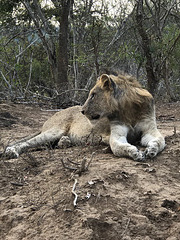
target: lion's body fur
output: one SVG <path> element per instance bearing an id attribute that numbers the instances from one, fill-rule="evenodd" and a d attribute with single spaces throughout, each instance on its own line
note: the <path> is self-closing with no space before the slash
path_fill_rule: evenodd
<path id="1" fill-rule="evenodd" d="M 59 147 L 63 147 L 75 145 L 93 144 L 93 145 L 102 143 L 107 144 L 109 143 L 110 127 L 108 119 L 106 118 L 101 119 L 96 125 L 92 125 L 90 121 L 81 113 L 81 106 L 74 106 L 60 111 L 56 113 L 46 121 L 42 127 L 41 131 L 39 133 L 35 134 L 31 137 L 28 137 L 8 146 L 5 153 L 9 157 L 18 157 L 21 153 L 25 151 L 29 148 L 38 147 L 49 143 L 58 142 Z M 68 140 L 63 137 L 68 136 Z"/>
<path id="2" fill-rule="evenodd" d="M 75 144 L 83 143 L 84 142 L 89 138 L 89 139 L 96 135 L 101 136 L 102 136 L 104 142 L 107 134 L 108 136 L 110 132 L 110 129 L 108 121 L 106 118 L 100 120 L 96 125 L 92 125 L 90 121 L 82 114 L 81 113 L 81 106 L 74 106 L 58 112 L 45 122 L 42 128 L 42 133 L 51 130 L 53 125 L 53 128 L 59 130 L 63 131 L 63 135 L 70 137 L 71 141 Z"/>
<path id="3" fill-rule="evenodd" d="M 165 142 L 163 137 L 158 130 L 156 125 L 154 101 L 152 95 L 147 90 L 143 89 L 139 82 L 135 78 L 125 75 L 117 75 L 119 76 L 103 74 L 97 81 L 95 86 L 91 90 L 88 98 L 83 107 L 83 113 L 92 121 L 106 117 L 109 119 L 110 125 L 110 138 L 109 142 L 111 149 L 116 156 L 129 156 L 136 160 L 141 160 L 144 158 L 144 154 L 148 157 L 153 157 L 157 155 L 157 153 L 163 150 L 165 146 Z M 145 153 L 141 153 L 136 147 L 128 143 L 127 138 L 130 132 L 138 136 L 141 132 L 141 144 L 146 147 Z"/>
<path id="4" fill-rule="evenodd" d="M 150 157 L 154 157 L 157 153 L 163 149 L 165 144 L 164 139 L 157 129 L 156 125 L 153 98 L 151 94 L 147 90 L 143 89 L 139 82 L 135 78 L 125 75 L 108 75 L 104 74 L 97 80 L 96 84 L 92 89 L 86 102 L 83 107 L 77 106 L 66 109 L 56 113 L 44 123 L 40 134 L 29 139 L 9 146 L 5 151 L 6 155 L 18 157 L 22 152 L 29 148 L 44 144 L 48 142 L 52 142 L 59 141 L 59 146 L 64 147 L 64 136 L 68 136 L 68 144 L 82 144 L 92 142 L 96 144 L 102 141 L 110 146 L 114 154 L 118 156 L 127 156 L 131 157 L 135 160 L 140 160 L 144 157 L 137 149 L 137 148 L 127 142 L 127 138 L 131 135 L 135 138 L 141 134 L 141 144 L 147 147 L 146 149 Z"/>

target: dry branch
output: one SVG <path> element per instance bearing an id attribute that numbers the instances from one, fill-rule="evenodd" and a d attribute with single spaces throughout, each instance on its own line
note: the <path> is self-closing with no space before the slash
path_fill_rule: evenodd
<path id="1" fill-rule="evenodd" d="M 126 226 L 121 236 L 122 238 L 126 232 L 128 227 L 130 223 L 130 220 L 132 219 L 128 218 Z"/>
<path id="2" fill-rule="evenodd" d="M 15 182 L 11 182 L 12 185 L 17 186 L 24 186 L 24 184 L 23 183 Z"/>
<path id="3" fill-rule="evenodd" d="M 74 207 L 78 206 L 77 205 L 77 200 L 78 196 L 76 192 L 75 191 L 76 186 L 77 182 L 77 179 L 75 179 L 74 184 L 72 189 L 72 193 L 75 197 L 73 203 Z"/>
<path id="4" fill-rule="evenodd" d="M 89 170 L 88 169 L 93 159 L 93 157 L 95 154 L 95 152 L 93 152 L 89 161 L 87 164 L 86 168 L 85 169 L 85 170 Z"/>
<path id="5" fill-rule="evenodd" d="M 86 169 L 86 163 L 87 159 L 86 158 L 82 158 L 84 159 L 82 160 L 79 172 L 80 173 L 84 172 Z"/>
<path id="6" fill-rule="evenodd" d="M 73 161 L 68 158 L 67 157 L 67 162 L 71 164 L 71 165 L 65 163 L 63 159 L 60 159 L 64 168 L 67 169 L 71 170 L 72 171 L 76 171 L 74 172 L 80 175 L 83 174 L 81 173 L 87 171 L 92 161 L 93 157 L 95 153 L 96 152 L 93 152 L 90 159 L 86 165 L 87 160 L 86 158 L 82 158 L 84 159 L 80 162 L 82 163 L 78 163 Z"/>
<path id="7" fill-rule="evenodd" d="M 64 163 L 63 159 L 60 159 L 64 168 L 75 171 L 78 169 L 73 167 L 68 166 Z"/>
<path id="8" fill-rule="evenodd" d="M 73 161 L 68 158 L 67 157 L 67 161 L 71 163 L 72 164 L 76 165 L 80 165 L 81 164 Z"/>

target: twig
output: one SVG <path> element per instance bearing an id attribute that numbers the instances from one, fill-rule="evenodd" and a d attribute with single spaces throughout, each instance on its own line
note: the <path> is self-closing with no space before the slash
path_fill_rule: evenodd
<path id="1" fill-rule="evenodd" d="M 77 182 L 77 180 L 76 178 L 72 189 L 72 193 L 75 197 L 73 203 L 74 207 L 78 206 L 77 205 L 77 200 L 78 196 L 75 191 L 76 186 Z"/>
<path id="2" fill-rule="evenodd" d="M 71 163 L 72 164 L 76 165 L 80 165 L 80 163 L 77 163 L 73 161 L 68 158 L 67 157 L 67 161 Z"/>
<path id="3" fill-rule="evenodd" d="M 145 167 L 150 167 L 150 164 L 146 163 L 137 163 L 134 165 L 139 166 L 139 165 Z"/>
<path id="4" fill-rule="evenodd" d="M 64 91 L 56 95 L 58 96 L 54 97 L 56 99 L 57 97 L 61 97 L 60 96 L 69 92 L 80 91 L 89 92 L 89 90 L 85 89 L 71 89 Z"/>
<path id="5" fill-rule="evenodd" d="M 58 112 L 62 110 L 63 109 L 41 109 L 43 108 L 39 109 L 42 111 L 49 112 L 55 112 L 53 111 Z"/>
<path id="6" fill-rule="evenodd" d="M 93 152 L 89 161 L 87 164 L 86 168 L 85 169 L 85 170 L 89 170 L 88 169 L 92 161 L 93 157 L 94 156 L 96 152 Z"/>
<path id="7" fill-rule="evenodd" d="M 21 52 L 17 55 L 16 54 L 16 58 L 17 58 L 23 54 L 28 48 L 36 42 L 39 38 L 38 37 L 33 41 Z"/>
<path id="8" fill-rule="evenodd" d="M 122 237 L 123 237 L 128 227 L 130 222 L 130 217 L 127 222 L 126 226 L 121 236 Z"/>
<path id="9" fill-rule="evenodd" d="M 86 169 L 86 163 L 87 159 L 85 158 L 84 157 L 81 163 L 81 166 L 79 172 L 80 173 L 85 171 Z"/>
<path id="10" fill-rule="evenodd" d="M 11 182 L 12 185 L 17 186 L 24 186 L 24 184 L 22 183 L 15 182 Z"/>
<path id="11" fill-rule="evenodd" d="M 52 100 L 56 98 L 53 98 L 41 95 L 41 94 L 36 93 L 29 90 L 27 91 L 35 97 L 40 98 L 46 100 Z"/>
<path id="12" fill-rule="evenodd" d="M 64 161 L 62 160 L 64 159 L 60 159 L 64 168 L 69 169 L 75 171 L 73 170 L 77 170 L 77 168 L 72 167 L 65 165 Z"/>
<path id="13" fill-rule="evenodd" d="M 1 70 L 0 72 L 2 76 L 2 77 L 8 86 L 11 92 L 12 88 L 12 87 L 9 82 L 5 77 L 3 73 L 2 72 Z"/>
<path id="14" fill-rule="evenodd" d="M 60 159 L 64 168 L 67 169 L 71 170 L 80 175 L 82 174 L 80 173 L 87 171 L 92 161 L 93 157 L 95 153 L 96 152 L 93 152 L 90 159 L 88 163 L 86 165 L 87 159 L 85 158 L 84 157 L 81 163 L 77 163 L 73 161 L 68 158 L 67 159 L 68 162 L 74 165 L 76 166 L 74 167 L 70 166 L 66 164 L 65 163 L 63 159 Z"/>
<path id="15" fill-rule="evenodd" d="M 32 69 L 33 55 L 33 51 L 31 54 L 30 64 L 29 77 L 28 82 L 25 89 L 24 94 L 25 97 L 27 92 L 27 91 L 29 87 L 31 80 L 32 73 Z"/>

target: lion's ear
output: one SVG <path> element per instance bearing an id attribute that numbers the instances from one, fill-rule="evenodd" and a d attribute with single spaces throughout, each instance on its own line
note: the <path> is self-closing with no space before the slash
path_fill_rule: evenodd
<path id="1" fill-rule="evenodd" d="M 120 89 L 117 85 L 111 78 L 109 75 L 105 74 L 103 74 L 102 76 L 101 74 L 100 80 L 102 88 L 106 90 L 107 91 L 111 91 L 111 92 L 115 98 L 118 98 L 123 95 L 123 89 Z"/>
<path id="2" fill-rule="evenodd" d="M 106 90 L 111 90 L 112 88 L 112 80 L 109 75 L 105 74 L 104 74 L 100 76 L 100 81 L 102 85 L 102 89 L 103 88 Z"/>

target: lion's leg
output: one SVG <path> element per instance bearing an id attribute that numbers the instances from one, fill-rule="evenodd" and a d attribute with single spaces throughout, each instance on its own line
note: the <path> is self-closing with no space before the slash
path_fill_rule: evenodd
<path id="1" fill-rule="evenodd" d="M 61 148 L 68 148 L 72 146 L 72 142 L 69 136 L 62 136 L 59 141 L 58 143 L 58 147 Z"/>
<path id="2" fill-rule="evenodd" d="M 154 129 L 150 131 L 146 133 L 145 133 L 141 140 L 141 142 L 142 146 L 146 146 L 145 153 L 146 157 L 151 158 L 155 157 L 157 154 L 163 150 L 165 146 L 165 142 L 164 138 L 157 129 Z"/>
<path id="3" fill-rule="evenodd" d="M 164 138 L 161 134 L 157 128 L 156 123 L 154 119 L 148 119 L 146 120 L 145 120 L 141 123 L 139 125 L 142 132 L 141 145 L 146 147 L 145 152 L 146 157 L 148 158 L 152 158 L 156 156 L 157 154 L 163 150 L 165 146 L 165 142 Z"/>
<path id="4" fill-rule="evenodd" d="M 115 156 L 122 157 L 122 156 L 126 157 L 130 157 L 137 161 L 139 161 L 143 160 L 143 153 L 136 148 L 136 147 L 132 145 L 127 142 L 127 136 L 129 129 L 127 126 L 123 125 L 115 124 L 111 124 L 111 129 L 110 142 L 110 146 L 112 151 Z"/>
<path id="5" fill-rule="evenodd" d="M 5 156 L 7 156 L 9 158 L 18 158 L 20 154 L 30 148 L 37 147 L 47 143 L 53 142 L 59 139 L 63 136 L 64 132 L 60 130 L 54 129 L 50 129 L 50 130 L 43 132 L 36 136 L 30 139 L 16 143 L 7 147 L 5 151 Z"/>

